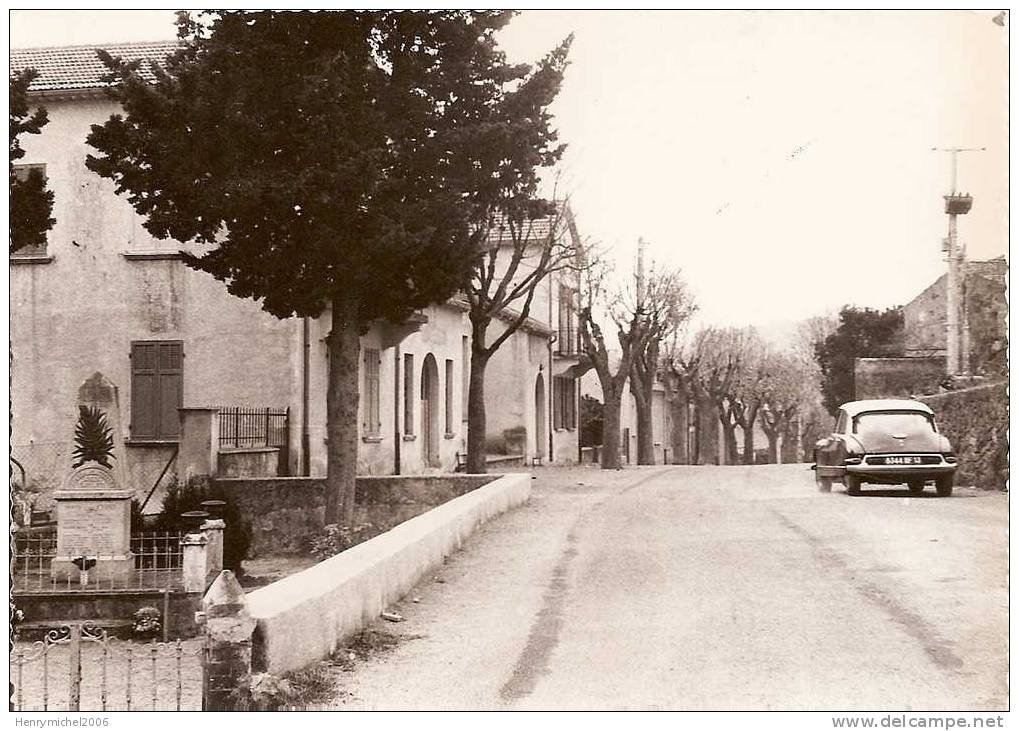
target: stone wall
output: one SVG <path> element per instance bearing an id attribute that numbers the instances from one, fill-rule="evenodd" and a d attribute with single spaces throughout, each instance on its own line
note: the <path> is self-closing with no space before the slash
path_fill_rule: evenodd
<path id="1" fill-rule="evenodd" d="M 913 396 L 937 392 L 939 383 L 946 377 L 945 357 L 907 357 L 905 358 L 856 358 L 854 368 L 854 396 L 856 400 L 879 398 L 908 398 Z"/>
<path id="2" fill-rule="evenodd" d="M 306 551 L 308 539 L 321 531 L 325 523 L 325 478 L 292 477 L 288 478 L 219 478 L 212 481 L 238 509 L 244 522 L 250 529 L 251 541 L 247 557 L 296 554 Z M 472 491 L 495 479 L 496 475 L 414 475 L 408 476 L 357 477 L 355 524 L 369 523 L 380 533 L 451 499 Z"/>
<path id="3" fill-rule="evenodd" d="M 1008 478 L 1008 404 L 1007 381 L 967 389 L 924 397 L 920 399 L 934 410 L 939 428 L 950 440 L 959 459 L 959 466 L 956 475 L 956 484 L 986 489 L 1005 489 Z"/>
<path id="4" fill-rule="evenodd" d="M 378 617 L 387 606 L 404 596 L 417 582 L 435 570 L 484 522 L 510 509 L 526 503 L 531 493 L 531 475 L 525 473 L 487 477 L 493 481 L 409 520 L 386 533 L 246 595 L 250 616 L 258 621 L 252 641 L 253 669 L 278 674 L 301 668 L 334 652 L 344 639 Z"/>

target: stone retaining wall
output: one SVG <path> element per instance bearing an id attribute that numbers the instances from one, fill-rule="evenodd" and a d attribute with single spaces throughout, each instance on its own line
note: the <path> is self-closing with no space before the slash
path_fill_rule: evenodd
<path id="1" fill-rule="evenodd" d="M 1008 404 L 1007 381 L 919 398 L 934 410 L 940 430 L 949 438 L 959 459 L 959 467 L 956 474 L 956 484 L 986 489 L 1004 490 L 1008 479 Z"/>
<path id="2" fill-rule="evenodd" d="M 252 536 L 247 558 L 269 555 L 289 555 L 306 552 L 308 539 L 321 531 L 325 522 L 325 478 L 292 477 L 288 478 L 214 478 L 211 483 L 223 491 L 224 497 L 236 505 Z M 493 475 L 442 475 L 374 476 L 357 477 L 355 524 L 369 523 L 380 533 L 449 500 L 469 492 L 495 479 Z"/>
<path id="3" fill-rule="evenodd" d="M 329 655 L 343 639 L 375 619 L 390 604 L 401 598 L 423 577 L 440 567 L 444 558 L 459 547 L 466 538 L 485 521 L 528 500 L 531 492 L 531 477 L 529 473 L 506 475 L 404 522 L 387 532 L 305 570 L 247 594 L 250 615 L 258 621 L 252 644 L 255 670 L 278 674 L 299 668 Z"/>

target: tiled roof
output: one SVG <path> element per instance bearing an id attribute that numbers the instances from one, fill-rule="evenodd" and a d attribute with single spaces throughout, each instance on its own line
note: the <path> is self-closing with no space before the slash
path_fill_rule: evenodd
<path id="1" fill-rule="evenodd" d="M 529 240 L 540 241 L 547 239 L 551 232 L 552 226 L 557 225 L 559 235 L 568 228 L 571 216 L 570 210 L 563 201 L 557 201 L 556 205 L 560 210 L 559 214 L 553 214 L 540 218 L 528 220 L 524 224 L 524 231 Z M 492 245 L 509 245 L 513 243 L 512 236 L 508 228 L 504 227 L 502 221 L 497 219 L 488 236 L 488 242 Z"/>
<path id="2" fill-rule="evenodd" d="M 108 71 L 97 55 L 97 51 L 101 49 L 127 60 L 161 61 L 180 47 L 177 41 L 158 41 L 156 42 L 120 43 L 89 46 L 76 46 L 21 49 L 10 49 L 10 74 L 32 67 L 40 73 L 30 87 L 29 91 L 68 91 L 100 88 L 108 85 L 101 80 Z M 147 64 L 143 63 L 140 71 L 143 76 L 151 75 Z"/>

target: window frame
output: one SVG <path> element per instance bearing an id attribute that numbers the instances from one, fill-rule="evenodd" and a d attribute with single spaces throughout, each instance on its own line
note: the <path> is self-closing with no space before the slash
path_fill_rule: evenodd
<path id="1" fill-rule="evenodd" d="M 130 367 L 129 442 L 139 443 L 146 442 L 177 443 L 180 439 L 179 411 L 174 435 L 163 431 L 162 416 L 163 376 L 177 376 L 176 401 L 176 409 L 183 407 L 184 375 L 184 364 L 185 354 L 182 340 L 132 340 L 130 344 L 129 359 Z M 138 433 L 137 419 L 140 389 L 136 380 L 137 375 L 151 375 L 153 379 L 150 408 L 154 425 L 152 434 Z M 179 369 L 161 367 L 161 346 L 177 346 L 179 350 Z M 135 349 L 140 346 L 152 346 L 154 350 L 153 364 L 151 369 L 138 368 Z M 149 369 L 152 373 L 141 373 Z"/>
<path id="2" fill-rule="evenodd" d="M 374 438 L 381 437 L 381 411 L 380 407 L 381 381 L 380 375 L 381 367 L 381 353 L 379 349 L 366 347 L 363 351 L 362 363 L 363 373 L 363 385 L 365 397 L 362 409 L 362 433 L 364 437 Z"/>
<path id="3" fill-rule="evenodd" d="M 41 248 L 32 246 L 22 248 L 15 252 L 10 253 L 10 260 L 21 260 L 27 262 L 47 262 L 53 260 L 49 249 L 50 243 L 49 236 L 50 230 L 44 233 L 46 240 Z M 41 171 L 45 190 L 49 189 L 46 163 L 14 163 L 12 167 L 15 177 L 21 182 L 27 179 L 33 170 Z M 24 178 L 19 176 L 20 171 L 25 171 Z"/>

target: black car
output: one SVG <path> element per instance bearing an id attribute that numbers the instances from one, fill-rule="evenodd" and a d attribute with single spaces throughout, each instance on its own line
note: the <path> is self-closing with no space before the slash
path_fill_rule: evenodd
<path id="1" fill-rule="evenodd" d="M 814 468 L 817 485 L 823 491 L 831 491 L 832 481 L 843 481 L 850 495 L 858 495 L 862 484 L 906 484 L 912 494 L 920 494 L 928 482 L 934 482 L 939 496 L 951 496 L 957 462 L 948 439 L 938 432 L 933 413 L 927 405 L 913 400 L 879 399 L 849 402 L 840 407 L 832 435 L 816 443 Z"/>

